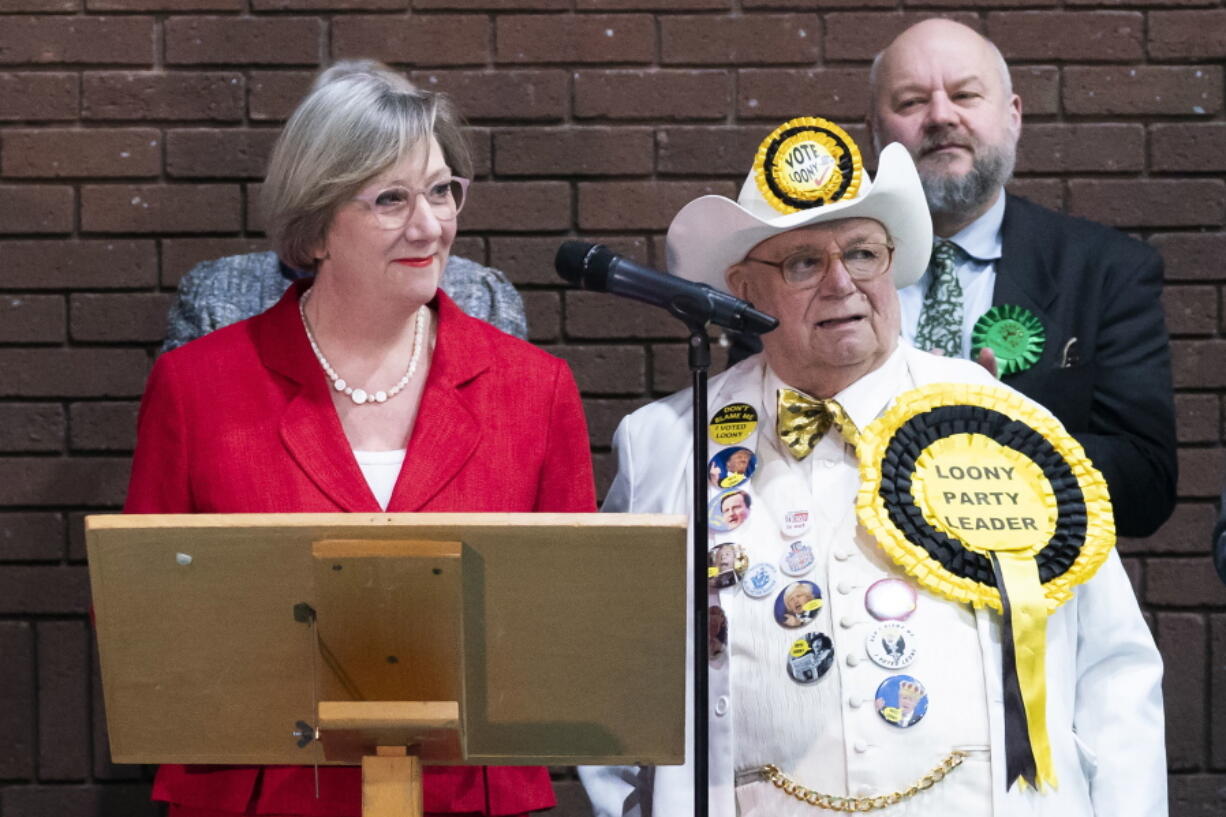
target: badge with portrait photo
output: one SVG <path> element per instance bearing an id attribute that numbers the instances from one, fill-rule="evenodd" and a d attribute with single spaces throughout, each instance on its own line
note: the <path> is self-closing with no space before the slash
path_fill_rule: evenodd
<path id="1" fill-rule="evenodd" d="M 711 589 L 724 589 L 736 585 L 747 569 L 749 562 L 748 558 L 744 551 L 739 545 L 732 543 L 720 543 L 708 551 L 708 584 Z"/>
<path id="2" fill-rule="evenodd" d="M 708 461 L 709 487 L 716 489 L 729 489 L 743 485 L 752 477 L 757 465 L 757 457 L 750 449 L 743 447 L 731 447 L 718 452 Z"/>
<path id="3" fill-rule="evenodd" d="M 806 626 L 812 622 L 823 605 L 822 593 L 817 584 L 811 581 L 803 580 L 790 583 L 783 588 L 776 598 L 774 608 L 775 619 L 782 627 L 797 628 Z"/>
<path id="4" fill-rule="evenodd" d="M 928 703 L 928 696 L 923 683 L 908 675 L 896 675 L 885 679 L 879 686 L 875 698 L 875 706 L 879 714 L 887 723 L 900 728 L 908 728 L 918 724 L 926 714 Z"/>
<path id="5" fill-rule="evenodd" d="M 814 683 L 827 673 L 833 664 L 834 656 L 833 642 L 826 634 L 811 631 L 795 641 L 790 647 L 787 662 L 787 670 L 790 677 L 799 683 L 806 684 Z"/>
<path id="6" fill-rule="evenodd" d="M 748 518 L 751 512 L 752 498 L 747 491 L 739 489 L 730 489 L 722 492 L 714 497 L 709 504 L 709 528 L 712 532 L 725 533 L 732 531 L 740 527 Z"/>

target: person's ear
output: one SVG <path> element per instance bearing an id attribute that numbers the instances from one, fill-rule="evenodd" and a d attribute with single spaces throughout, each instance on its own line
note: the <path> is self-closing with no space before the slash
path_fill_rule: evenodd
<path id="1" fill-rule="evenodd" d="M 742 300 L 751 301 L 749 296 L 750 284 L 749 271 L 746 264 L 741 263 L 729 268 L 725 275 L 725 280 L 731 294 Z"/>
<path id="2" fill-rule="evenodd" d="M 310 253 L 311 257 L 316 265 L 330 258 L 330 254 L 327 248 L 326 237 L 321 237 L 316 245 L 311 248 Z"/>

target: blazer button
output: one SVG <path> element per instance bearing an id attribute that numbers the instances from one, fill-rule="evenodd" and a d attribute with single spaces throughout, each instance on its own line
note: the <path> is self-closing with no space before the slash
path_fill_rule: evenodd
<path id="1" fill-rule="evenodd" d="M 850 551 L 838 550 L 833 553 L 835 559 L 839 561 L 847 561 L 851 556 Z"/>
<path id="2" fill-rule="evenodd" d="M 866 701 L 866 699 L 862 697 L 852 696 L 848 700 L 848 704 L 851 708 L 856 709 L 860 708 Z"/>
<path id="3" fill-rule="evenodd" d="M 855 621 L 848 616 L 842 616 L 839 621 L 841 627 L 845 629 L 849 629 L 855 625 Z"/>
<path id="4" fill-rule="evenodd" d="M 727 696 L 722 695 L 715 701 L 715 714 L 722 717 L 727 713 L 729 705 L 729 700 Z"/>
<path id="5" fill-rule="evenodd" d="M 866 742 L 861 740 L 857 740 L 853 745 L 854 751 L 858 753 L 863 754 L 868 752 L 870 748 Z"/>
<path id="6" fill-rule="evenodd" d="M 857 654 L 852 653 L 847 655 L 846 660 L 847 666 L 855 667 L 861 662 L 861 658 Z"/>
<path id="7" fill-rule="evenodd" d="M 837 586 L 838 592 L 843 595 L 848 595 L 854 590 L 855 586 L 845 581 L 841 581 Z"/>

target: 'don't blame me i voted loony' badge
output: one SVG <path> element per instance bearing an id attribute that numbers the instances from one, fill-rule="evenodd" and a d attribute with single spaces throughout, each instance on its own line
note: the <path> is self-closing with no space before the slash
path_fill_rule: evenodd
<path id="1" fill-rule="evenodd" d="M 757 410 L 749 403 L 730 403 L 717 410 L 711 417 L 708 429 L 710 439 L 720 445 L 735 445 L 745 441 L 757 429 L 758 415 Z"/>

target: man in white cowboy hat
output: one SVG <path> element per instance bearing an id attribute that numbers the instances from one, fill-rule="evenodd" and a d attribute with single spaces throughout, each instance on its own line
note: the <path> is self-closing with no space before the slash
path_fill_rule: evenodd
<path id="1" fill-rule="evenodd" d="M 713 583 L 709 592 L 713 621 L 727 621 L 728 642 L 710 646 L 710 813 L 716 817 L 793 817 L 823 812 L 814 802 L 889 815 L 1030 817 L 1153 816 L 1167 813 L 1160 660 L 1118 556 L 1112 551 L 1097 573 L 1047 620 L 1047 723 L 1058 790 L 1041 793 L 1005 784 L 1000 617 L 920 591 L 858 522 L 853 503 L 861 480 L 853 439 L 903 392 L 932 383 L 995 384 L 987 370 L 969 361 L 935 356 L 899 342 L 899 288 L 923 274 L 931 246 L 931 225 L 915 165 L 901 144 L 884 148 L 875 180 L 863 176 L 855 144 L 832 122 L 808 118 L 789 121 L 765 140 L 737 201 L 706 195 L 683 208 L 669 227 L 669 272 L 731 292 L 781 320 L 778 329 L 764 336 L 764 350 L 711 380 L 709 390 L 711 453 L 733 445 L 755 451 L 754 475 L 736 487 L 754 497 L 746 518 L 736 530 L 712 535 L 711 546 L 732 542 L 746 553 L 748 568 L 741 583 Z M 640 409 L 623 420 L 614 437 L 619 469 L 605 504 L 605 511 L 683 513 L 690 509 L 690 394 L 684 391 Z M 692 768 L 590 767 L 579 770 L 597 817 L 684 817 L 693 813 Z M 825 400 L 830 427 L 799 435 L 778 419 L 796 404 Z M 798 581 L 810 585 L 804 616 L 788 616 L 781 594 Z M 792 795 L 765 777 L 794 782 Z"/>
<path id="2" fill-rule="evenodd" d="M 1022 99 L 1013 91 L 1007 64 L 995 46 L 973 29 L 952 20 L 932 18 L 909 27 L 876 57 L 871 73 L 869 127 L 876 144 L 902 143 L 916 161 L 938 237 L 931 266 L 917 283 L 901 292 L 903 335 L 919 347 L 961 357 L 978 356 L 977 332 L 1010 312 L 1042 334 L 1043 342 L 1000 364 L 1003 381 L 1048 408 L 1081 443 L 1109 483 L 1120 535 L 1149 536 L 1170 516 L 1176 500 L 1176 439 L 1169 343 L 1161 303 L 1163 267 L 1160 255 L 1149 245 L 1104 226 L 1064 215 L 1006 192 L 1022 127 Z"/>

